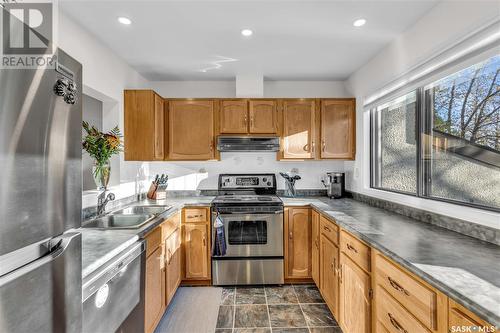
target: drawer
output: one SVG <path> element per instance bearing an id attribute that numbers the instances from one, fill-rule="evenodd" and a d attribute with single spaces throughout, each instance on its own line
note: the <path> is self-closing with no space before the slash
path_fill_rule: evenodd
<path id="1" fill-rule="evenodd" d="M 181 245 L 180 228 L 178 228 L 167 238 L 165 246 L 166 247 L 165 256 L 165 261 L 168 265 L 176 251 L 179 250 Z"/>
<path id="2" fill-rule="evenodd" d="M 377 254 L 374 261 L 374 265 L 376 283 L 381 286 L 429 329 L 433 330 L 437 330 L 437 292 L 429 288 L 416 280 L 407 273 L 402 270 L 381 255 Z"/>
<path id="3" fill-rule="evenodd" d="M 201 222 L 206 222 L 210 219 L 208 219 L 209 213 L 209 209 L 207 208 L 187 208 L 185 209 L 184 210 L 184 222 L 186 223 Z"/>
<path id="4" fill-rule="evenodd" d="M 321 214 L 320 219 L 320 232 L 328 238 L 337 245 L 338 245 L 339 239 L 338 241 L 339 234 L 338 236 L 339 229 L 337 225 L 323 216 Z"/>
<path id="5" fill-rule="evenodd" d="M 381 323 L 388 332 L 393 333 L 427 333 L 431 332 L 427 329 L 417 320 L 389 294 L 379 285 L 376 288 L 376 295 L 375 299 L 376 305 L 376 320 Z"/>
<path id="6" fill-rule="evenodd" d="M 178 212 L 164 221 L 161 226 L 162 228 L 162 240 L 164 240 L 170 236 L 180 225 L 180 213 Z"/>
<path id="7" fill-rule="evenodd" d="M 370 271 L 370 247 L 366 245 L 353 236 L 346 232 L 342 230 L 340 237 L 340 249 L 356 263 L 363 269 L 368 272 Z"/>
<path id="8" fill-rule="evenodd" d="M 154 230 L 147 234 L 146 238 L 145 236 L 146 242 L 146 257 L 147 257 L 157 249 L 161 243 L 161 237 L 162 233 L 161 231 L 161 227 L 158 227 L 154 229 Z"/>

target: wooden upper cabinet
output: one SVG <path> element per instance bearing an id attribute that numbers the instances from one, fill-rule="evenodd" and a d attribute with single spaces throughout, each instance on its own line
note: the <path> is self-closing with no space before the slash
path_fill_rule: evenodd
<path id="1" fill-rule="evenodd" d="M 284 100 L 282 103 L 282 136 L 283 140 L 282 159 L 311 159 L 315 157 L 316 142 L 315 141 L 315 100 Z"/>
<path id="2" fill-rule="evenodd" d="M 165 157 L 165 115 L 164 100 L 158 95 L 154 93 L 154 104 L 155 102 L 154 111 L 154 118 L 155 116 L 154 123 L 155 127 L 154 136 L 154 160 L 163 160 Z"/>
<path id="3" fill-rule="evenodd" d="M 308 208 L 289 208 L 285 228 L 286 235 L 285 236 L 285 260 L 286 278 L 311 278 L 311 210 Z"/>
<path id="4" fill-rule="evenodd" d="M 168 136 L 169 147 L 168 160 L 208 160 L 214 158 L 214 102 L 211 100 L 173 100 L 168 102 L 169 125 Z"/>
<path id="5" fill-rule="evenodd" d="M 371 333 L 371 299 L 370 295 L 371 285 L 371 278 L 369 274 L 364 271 L 345 254 L 341 252 L 340 256 L 339 279 L 340 284 L 339 313 L 339 324 L 344 332 L 355 333 Z"/>
<path id="6" fill-rule="evenodd" d="M 355 99 L 333 99 L 331 100 L 321 100 L 321 158 L 342 159 L 354 159 L 355 155 Z"/>
<path id="7" fill-rule="evenodd" d="M 249 133 L 254 134 L 277 134 L 277 100 L 249 100 Z"/>
<path id="8" fill-rule="evenodd" d="M 246 134 L 248 131 L 248 104 L 247 100 L 222 100 L 220 105 L 219 114 L 219 130 L 221 134 Z"/>
<path id="9" fill-rule="evenodd" d="M 165 114 L 163 98 L 151 90 L 124 90 L 124 150 L 125 160 L 147 161 L 158 160 L 163 160 L 165 157 L 164 134 Z"/>

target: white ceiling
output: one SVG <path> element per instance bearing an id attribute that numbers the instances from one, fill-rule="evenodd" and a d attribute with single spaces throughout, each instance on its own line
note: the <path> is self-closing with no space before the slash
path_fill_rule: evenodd
<path id="1" fill-rule="evenodd" d="M 148 79 L 157 81 L 168 80 L 221 80 L 234 79 L 237 74 L 261 74 L 268 80 L 344 80 L 375 55 L 392 40 L 412 25 L 436 4 L 438 0 L 346 1 L 284 1 L 278 0 L 256 1 L 207 1 L 82 1 L 64 0 L 59 2 L 61 9 L 87 29 Z M 117 22 L 117 16 L 127 16 L 133 21 L 132 25 L 126 26 Z M 368 22 L 359 29 L 352 26 L 353 20 L 364 17 Z M 240 33 L 241 28 L 250 28 L 255 32 L 251 38 L 244 38 Z M 221 67 L 211 69 L 220 60 Z"/>

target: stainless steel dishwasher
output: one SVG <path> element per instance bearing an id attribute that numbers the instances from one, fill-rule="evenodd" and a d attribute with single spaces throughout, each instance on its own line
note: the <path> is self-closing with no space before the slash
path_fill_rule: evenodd
<path id="1" fill-rule="evenodd" d="M 144 328 L 144 289 L 145 245 L 143 241 L 138 241 L 121 252 L 100 269 L 93 273 L 84 280 L 82 286 L 83 313 L 82 332 L 101 333 L 126 332 L 142 332 Z"/>

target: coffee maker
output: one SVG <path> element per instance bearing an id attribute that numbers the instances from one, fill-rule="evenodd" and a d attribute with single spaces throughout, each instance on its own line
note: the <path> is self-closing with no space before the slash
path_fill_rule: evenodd
<path id="1" fill-rule="evenodd" d="M 342 198 L 345 193 L 345 173 L 335 172 L 330 172 L 326 174 L 326 178 L 322 182 L 327 190 L 327 196 L 331 198 Z"/>

